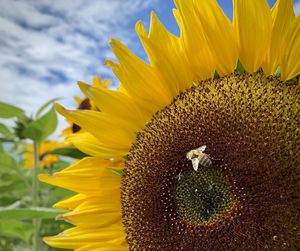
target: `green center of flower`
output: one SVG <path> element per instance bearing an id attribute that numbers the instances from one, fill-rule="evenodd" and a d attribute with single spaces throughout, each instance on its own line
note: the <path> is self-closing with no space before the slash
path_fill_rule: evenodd
<path id="1" fill-rule="evenodd" d="M 182 219 L 191 224 L 203 224 L 208 223 L 215 219 L 216 219 L 226 212 L 230 205 L 233 199 L 233 195 L 230 191 L 228 183 L 219 169 L 212 167 L 207 168 L 203 167 L 196 171 L 192 169 L 185 172 L 179 175 L 176 185 L 175 193 L 178 211 L 179 214 Z"/>

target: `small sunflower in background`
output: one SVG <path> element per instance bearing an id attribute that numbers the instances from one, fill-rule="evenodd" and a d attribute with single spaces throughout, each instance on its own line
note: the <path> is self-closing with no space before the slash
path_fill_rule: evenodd
<path id="1" fill-rule="evenodd" d="M 91 100 L 86 96 L 83 98 L 76 96 L 74 98 L 78 106 L 77 109 L 80 110 L 98 110 L 98 109 L 92 100 Z M 106 79 L 102 80 L 99 76 L 94 76 L 92 80 L 92 86 L 96 88 L 102 88 L 107 89 L 111 85 L 111 81 L 110 79 Z M 81 127 L 71 121 L 69 121 L 70 126 L 66 128 L 62 131 L 61 136 L 63 136 L 65 137 L 74 133 L 81 131 Z"/>
<path id="2" fill-rule="evenodd" d="M 234 18 L 232 23 L 214 0 L 175 0 L 176 6 L 174 14 L 181 31 L 179 38 L 168 32 L 152 12 L 149 33 L 139 21 L 136 30 L 150 60 L 149 65 L 133 54 L 120 42 L 112 39 L 111 46 L 119 62 L 106 61 L 106 65 L 110 66 L 121 83 L 119 90 L 100 89 L 80 83 L 80 88 L 100 111 L 67 110 L 57 105 L 57 110 L 69 120 L 85 130 L 78 136 L 68 138 L 77 148 L 94 157 L 84 158 L 64 170 L 51 175 L 41 174 L 40 179 L 48 183 L 75 191 L 77 195 L 57 203 L 54 207 L 71 210 L 60 217 L 74 224 L 74 227 L 56 236 L 44 239 L 51 246 L 81 251 L 120 250 L 190 250 L 296 250 L 300 248 L 300 152 L 299 121 L 300 17 L 294 14 L 292 0 L 278 0 L 271 10 L 266 0 L 234 0 Z"/>
<path id="3" fill-rule="evenodd" d="M 64 143 L 51 140 L 46 140 L 48 141 L 45 141 L 40 144 L 39 153 L 39 167 L 42 168 L 50 168 L 51 166 L 59 161 L 59 156 L 55 154 L 48 154 L 48 152 L 54 150 L 63 146 L 63 144 Z M 31 169 L 34 167 L 33 152 L 33 145 L 31 144 L 32 145 L 27 145 L 24 150 L 24 160 L 25 160 L 24 164 L 27 168 Z"/>

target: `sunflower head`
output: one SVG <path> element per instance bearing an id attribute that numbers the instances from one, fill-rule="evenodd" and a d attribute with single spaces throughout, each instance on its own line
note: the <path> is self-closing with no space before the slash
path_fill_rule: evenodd
<path id="1" fill-rule="evenodd" d="M 75 163 L 68 168 L 51 176 L 44 174 L 40 176 L 43 181 L 75 191 L 79 194 L 55 205 L 71 211 L 59 217 L 75 224 L 73 228 L 58 236 L 46 238 L 46 242 L 53 246 L 78 250 L 171 250 L 197 251 L 206 250 L 297 250 L 300 246 L 300 192 L 299 95 L 300 91 L 298 78 L 300 71 L 299 39 L 300 17 L 295 17 L 291 0 L 278 0 L 271 10 L 266 0 L 234 0 L 234 17 L 232 23 L 225 15 L 215 0 L 175 0 L 176 8 L 174 14 L 180 29 L 180 38 L 169 33 L 152 12 L 149 33 L 139 21 L 135 27 L 151 63 L 146 63 L 129 51 L 126 46 L 113 39 L 110 44 L 119 62 L 107 61 L 106 65 L 110 67 L 121 83 L 119 89 L 112 90 L 80 84 L 82 90 L 98 110 L 71 111 L 57 105 L 57 110 L 69 120 L 84 129 L 81 133 L 68 136 L 68 140 L 82 151 L 92 156 Z"/>
<path id="2" fill-rule="evenodd" d="M 295 204 L 299 199 L 299 181 L 300 177 L 299 162 L 296 156 L 299 150 L 295 137 L 299 137 L 297 120 L 300 103 L 294 99 L 300 94 L 298 82 L 287 84 L 273 77 L 265 78 L 262 73 L 246 74 L 242 76 L 235 74 L 215 80 L 207 80 L 181 94 L 167 107 L 156 114 L 152 120 L 139 135 L 128 156 L 122 186 L 123 221 L 127 230 L 127 240 L 134 250 L 144 250 L 150 245 L 156 250 L 172 250 L 175 246 L 180 250 L 219 250 L 226 246 L 228 250 L 260 250 L 261 247 L 281 249 L 285 246 L 296 246 L 299 236 L 299 208 Z M 186 157 L 187 151 L 205 144 L 212 164 L 208 166 L 201 164 L 196 172 L 193 168 L 192 164 Z M 291 204 L 291 198 L 296 199 Z"/>

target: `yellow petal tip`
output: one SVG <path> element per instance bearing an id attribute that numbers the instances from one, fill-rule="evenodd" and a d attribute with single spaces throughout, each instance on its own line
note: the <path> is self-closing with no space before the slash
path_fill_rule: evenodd
<path id="1" fill-rule="evenodd" d="M 57 239 L 69 236 L 65 233 L 63 232 L 57 235 L 48 237 L 44 237 L 43 240 L 47 245 L 54 246 L 55 243 Z"/>
<path id="2" fill-rule="evenodd" d="M 67 111 L 63 106 L 57 103 L 54 104 L 54 105 L 57 112 L 61 114 L 62 115 L 64 115 Z"/>
<path id="3" fill-rule="evenodd" d="M 38 177 L 39 180 L 46 183 L 49 183 L 50 180 L 57 177 L 56 174 L 51 175 L 47 174 L 39 174 Z"/>
<path id="4" fill-rule="evenodd" d="M 121 43 L 117 40 L 113 38 L 110 38 L 110 42 L 109 43 L 112 48 L 113 48 L 119 44 Z"/>
<path id="5" fill-rule="evenodd" d="M 105 66 L 109 67 L 113 67 L 115 63 L 111 60 L 107 59 L 106 60 L 104 64 Z"/>
<path id="6" fill-rule="evenodd" d="M 151 11 L 150 18 L 151 18 L 151 22 L 152 22 L 158 19 L 158 18 L 155 11 Z"/>
<path id="7" fill-rule="evenodd" d="M 82 91 L 85 95 L 89 87 L 91 87 L 91 86 L 83 82 L 79 81 L 77 83 L 81 91 Z"/>

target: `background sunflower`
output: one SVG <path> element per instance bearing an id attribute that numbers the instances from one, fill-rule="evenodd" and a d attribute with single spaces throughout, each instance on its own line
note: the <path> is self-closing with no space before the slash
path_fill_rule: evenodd
<path id="1" fill-rule="evenodd" d="M 62 142 L 52 141 L 46 141 L 42 143 L 39 149 L 39 167 L 42 168 L 44 167 L 48 168 L 52 165 L 59 161 L 59 156 L 58 156 L 54 154 L 47 154 L 47 152 L 58 148 L 63 146 L 64 145 Z M 33 151 L 33 145 L 27 145 L 25 149 L 23 150 L 25 151 L 24 155 L 25 163 L 24 163 L 26 167 L 31 169 L 34 168 Z"/>

